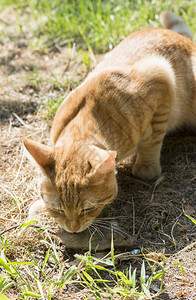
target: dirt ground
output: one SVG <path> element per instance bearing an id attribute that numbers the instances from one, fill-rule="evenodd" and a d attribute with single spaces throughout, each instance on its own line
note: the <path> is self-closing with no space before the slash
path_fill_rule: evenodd
<path id="1" fill-rule="evenodd" d="M 22 141 L 24 137 L 30 137 L 35 140 L 49 143 L 49 132 L 52 120 L 46 120 L 40 113 L 40 108 L 44 101 L 63 93 L 67 94 L 77 82 L 84 78 L 88 71 L 87 67 L 83 63 L 82 57 L 78 55 L 76 50 L 58 46 L 45 52 L 32 50 L 28 47 L 29 36 L 27 32 L 18 33 L 13 30 L 12 17 L 13 12 L 9 12 L 10 19 L 6 20 L 7 37 L 0 40 L 0 192 L 1 198 L 0 231 L 22 223 L 26 220 L 29 206 L 33 201 L 39 199 L 38 187 L 39 179 L 37 171 L 25 157 Z M 183 213 L 183 206 L 187 214 L 196 218 L 196 136 L 195 131 L 183 130 L 165 138 L 161 159 L 163 171 L 163 175 L 155 182 L 147 182 L 134 178 L 131 174 L 132 161 L 128 161 L 118 166 L 118 173 L 119 193 L 116 199 L 107 210 L 110 216 L 115 216 L 121 227 L 136 238 L 135 248 L 143 249 L 144 254 L 161 261 L 164 250 L 166 254 L 166 270 L 164 285 L 165 293 L 154 299 L 196 299 L 196 227 Z M 25 260 L 26 254 L 24 246 L 28 247 L 38 257 L 44 260 L 46 245 L 39 246 L 40 235 L 34 228 L 29 228 L 27 233 L 20 237 L 13 229 L 6 233 L 7 238 L 16 246 L 8 251 L 9 259 Z M 130 255 L 131 247 L 126 249 L 118 249 L 116 253 L 123 253 L 119 262 L 120 268 L 125 269 L 130 263 L 134 266 L 141 268 L 142 259 Z M 72 262 L 75 251 L 66 248 L 57 237 L 57 249 L 61 258 Z M 80 290 L 69 288 L 62 299 L 66 299 L 66 295 L 73 294 L 72 299 L 83 299 L 85 291 L 80 295 Z M 55 221 L 46 217 L 42 221 L 52 229 L 56 228 Z M 4 11 L 0 16 L 0 20 L 2 27 L 6 15 Z M 178 262 L 183 266 L 185 274 L 183 275 L 179 264 L 173 264 Z M 55 277 L 55 269 L 50 268 L 51 275 Z M 18 297 L 10 292 L 8 295 L 14 299 Z M 157 286 L 153 285 L 154 294 L 157 290 Z M 68 82 L 64 86 L 58 82 L 63 83 Z M 74 78 L 74 83 L 70 80 Z"/>

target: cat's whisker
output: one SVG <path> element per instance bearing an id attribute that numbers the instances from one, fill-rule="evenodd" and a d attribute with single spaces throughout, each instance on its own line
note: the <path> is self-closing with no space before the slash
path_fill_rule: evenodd
<path id="1" fill-rule="evenodd" d="M 85 203 L 86 204 L 90 204 L 91 206 L 95 206 L 95 203 L 94 203 L 90 201 L 86 200 Z"/>
<path id="2" fill-rule="evenodd" d="M 105 240 L 105 237 L 101 230 L 98 228 L 97 229 L 97 225 L 96 227 L 93 223 L 93 225 L 91 224 L 90 228 L 91 226 L 94 230 L 94 231 L 98 232 L 102 239 Z"/>
<path id="3" fill-rule="evenodd" d="M 119 198 L 115 198 L 115 200 L 117 200 L 127 203 L 132 204 L 132 202 L 128 200 Z"/>
<path id="4" fill-rule="evenodd" d="M 89 225 L 88 230 L 90 234 L 91 236 L 92 234 L 92 232 L 90 227 Z"/>
<path id="5" fill-rule="evenodd" d="M 110 224 L 109 222 L 107 223 L 108 222 L 103 223 L 105 222 L 100 223 L 98 222 L 93 223 L 95 224 L 99 227 L 104 228 L 108 230 L 109 229 L 113 229 L 113 231 L 122 235 L 123 236 L 127 234 L 126 232 L 121 229 L 116 225 L 114 224 Z"/>
<path id="6" fill-rule="evenodd" d="M 104 222 L 106 223 L 102 222 L 94 222 L 93 225 L 95 225 L 99 227 L 106 228 L 104 229 L 110 230 L 112 226 L 111 225 L 108 221 L 108 223 Z"/>
<path id="7" fill-rule="evenodd" d="M 94 225 L 101 226 L 99 225 L 104 225 L 105 227 L 106 228 L 110 230 L 111 226 L 112 225 L 108 223 L 110 222 L 106 223 L 96 221 L 92 224 Z"/>
<path id="8" fill-rule="evenodd" d="M 108 227 L 104 225 L 98 224 L 96 224 L 97 226 L 103 228 L 104 229 L 111 230 L 112 232 L 112 229 L 114 233 L 118 233 L 119 235 L 124 236 L 126 235 L 126 232 L 121 231 L 123 230 L 118 230 L 120 229 L 113 226 L 109 227 Z"/>
<path id="9" fill-rule="evenodd" d="M 105 237 L 101 230 L 96 227 L 91 225 L 93 229 L 93 231 L 91 235 L 92 236 L 94 232 L 96 232 L 100 235 L 103 240 L 105 239 Z"/>
<path id="10" fill-rule="evenodd" d="M 100 202 L 95 204 L 94 202 L 93 205 L 95 208 L 100 208 L 101 207 L 102 208 L 104 204 L 105 206 L 105 201 L 104 203 Z"/>
<path id="11" fill-rule="evenodd" d="M 107 239 L 106 238 L 104 234 L 101 229 L 96 226 L 95 227 L 96 229 L 98 233 L 99 233 L 103 240 Z"/>
<path id="12" fill-rule="evenodd" d="M 105 224 L 109 224 L 109 226 L 113 225 L 116 223 L 111 223 L 111 222 L 110 218 L 109 220 L 104 218 L 102 219 L 98 219 L 100 218 L 96 219 L 95 218 L 95 222 L 102 224 L 105 223 Z"/>
<path id="13" fill-rule="evenodd" d="M 112 226 L 113 229 L 114 227 L 115 232 L 116 232 L 122 235 L 122 236 L 127 235 L 127 232 L 123 230 L 117 226 L 118 227 Z"/>
<path id="14" fill-rule="evenodd" d="M 99 217 L 95 220 L 106 221 L 104 220 L 108 221 L 107 220 L 109 221 L 119 219 L 127 219 L 131 217 L 131 215 L 126 215 L 128 216 L 121 216 L 107 217 Z"/>
<path id="15" fill-rule="evenodd" d="M 126 231 L 123 231 L 123 230 L 119 228 L 117 224 L 110 224 L 112 223 L 108 221 L 108 222 L 101 221 L 101 223 L 98 222 L 97 224 L 103 225 L 101 224 L 108 225 L 110 227 L 114 228 L 115 230 L 121 232 L 119 231 L 124 232 Z"/>
<path id="16" fill-rule="evenodd" d="M 108 220 L 95 220 L 95 223 L 100 224 L 108 224 L 110 228 L 111 225 L 111 222 Z"/>

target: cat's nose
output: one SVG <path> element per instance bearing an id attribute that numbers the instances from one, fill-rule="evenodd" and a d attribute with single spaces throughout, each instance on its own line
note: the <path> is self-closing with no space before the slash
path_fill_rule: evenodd
<path id="1" fill-rule="evenodd" d="M 68 228 L 70 231 L 71 232 L 75 233 L 76 232 L 80 229 L 80 225 L 76 224 L 70 224 L 70 226 Z"/>

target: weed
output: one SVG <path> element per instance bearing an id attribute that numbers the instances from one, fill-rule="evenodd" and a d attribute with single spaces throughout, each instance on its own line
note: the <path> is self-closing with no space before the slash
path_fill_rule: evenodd
<path id="1" fill-rule="evenodd" d="M 97 299 L 113 299 L 117 296 L 122 297 L 119 299 L 125 299 L 129 296 L 129 299 L 152 299 L 153 296 L 150 291 L 151 283 L 164 275 L 164 262 L 158 263 L 152 259 L 144 258 L 141 268 L 140 283 L 136 279 L 136 269 L 132 270 L 131 265 L 125 272 L 119 271 L 115 263 L 113 239 L 111 243 L 111 253 L 110 257 L 100 259 L 95 257 L 91 254 L 91 243 L 89 240 L 89 252 L 83 255 L 76 254 L 75 257 L 80 260 L 79 266 L 74 265 L 67 268 L 64 262 L 60 260 L 57 252 L 55 243 L 51 238 L 46 228 L 45 233 L 48 238 L 41 241 L 47 246 L 47 250 L 41 264 L 39 260 L 34 257 L 28 248 L 25 247 L 29 257 L 29 261 L 10 261 L 6 255 L 8 240 L 1 235 L 1 241 L 3 248 L 0 259 L 0 267 L 2 271 L 0 277 L 0 289 L 1 295 L 14 288 L 21 299 L 29 299 L 29 297 L 33 297 L 37 299 L 51 299 L 55 294 L 59 292 L 63 295 L 63 291 L 67 285 L 79 283 L 87 288 L 89 293 Z M 52 257 L 55 263 L 53 267 L 56 271 L 56 281 L 53 276 L 48 276 L 47 272 L 48 262 Z M 27 228 L 32 222 L 25 223 L 18 227 L 19 230 Z M 151 271 L 146 270 L 145 262 L 147 262 Z M 159 294 L 163 288 L 161 281 Z M 155 271 L 158 265 L 159 270 Z M 147 275 L 150 271 L 152 275 Z"/>
<path id="2" fill-rule="evenodd" d="M 43 117 L 47 119 L 52 118 L 53 118 L 55 114 L 57 109 L 61 103 L 64 99 L 64 94 L 59 94 L 61 95 L 52 95 L 47 98 L 48 99 L 43 99 L 41 107 L 39 112 Z"/>
<path id="3" fill-rule="evenodd" d="M 159 14 L 163 10 L 172 10 L 174 13 L 181 14 L 190 27 L 193 32 L 195 31 L 194 14 L 195 16 L 195 0 L 191 4 L 185 0 L 165 1 L 153 1 L 147 0 L 131 1 L 127 0 L 123 1 L 115 0 L 111 1 L 91 0 L 84 1 L 76 0 L 75 1 L 63 0 L 48 1 L 44 0 L 31 0 L 27 2 L 23 0 L 16 1 L 12 0 L 2 0 L 0 7 L 4 7 L 12 4 L 16 9 L 26 11 L 27 14 L 32 17 L 37 25 L 32 28 L 35 38 L 34 42 L 37 49 L 41 40 L 46 42 L 50 40 L 50 46 L 54 45 L 58 40 L 74 41 L 80 48 L 87 49 L 93 49 L 94 52 L 104 52 L 111 49 L 129 34 L 142 28 L 151 27 L 156 27 L 160 26 L 158 19 Z"/>

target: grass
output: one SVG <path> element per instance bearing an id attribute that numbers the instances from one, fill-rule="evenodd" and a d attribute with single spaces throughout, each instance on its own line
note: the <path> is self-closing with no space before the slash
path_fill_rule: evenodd
<path id="1" fill-rule="evenodd" d="M 115 259 L 113 243 L 111 241 L 111 255 L 104 258 L 99 259 L 91 255 L 91 251 L 83 255 L 74 255 L 80 262 L 77 267 L 75 264 L 67 269 L 66 262 L 60 261 L 55 244 L 46 229 L 44 229 L 49 241 L 43 240 L 42 242 L 47 244 L 47 250 L 44 259 L 40 265 L 40 261 L 33 256 L 28 248 L 25 249 L 29 257 L 28 261 L 11 261 L 7 258 L 6 253 L 11 245 L 3 234 L 1 237 L 1 242 L 2 248 L 0 260 L 0 267 L 2 271 L 0 275 L 0 299 L 11 299 L 5 295 L 9 295 L 9 291 L 14 289 L 20 299 L 31 299 L 31 297 L 38 299 L 46 299 L 51 300 L 54 296 L 62 293 L 66 289 L 67 285 L 74 284 L 79 284 L 88 289 L 88 295 L 86 299 L 95 296 L 97 300 L 102 299 L 116 299 L 117 295 L 121 299 L 151 299 L 155 297 L 151 294 L 150 289 L 152 282 L 160 278 L 160 291 L 156 293 L 157 297 L 162 291 L 165 271 L 164 258 L 162 262 L 157 262 L 153 259 L 149 259 L 144 256 L 140 272 L 140 278 L 137 282 L 136 275 L 136 269 L 132 270 L 131 266 L 123 272 L 118 269 L 115 264 Z M 48 262 L 51 257 L 55 263 L 53 267 L 56 271 L 56 280 L 47 275 Z M 19 227 L 18 230 L 29 226 L 29 223 Z M 145 271 L 147 263 L 149 271 Z"/>
<path id="2" fill-rule="evenodd" d="M 54 242 L 46 228 L 42 228 L 38 230 L 43 234 L 40 242 L 46 246 L 45 256 L 41 261 L 31 253 L 30 249 L 24 247 L 28 257 L 25 261 L 9 260 L 6 253 L 13 247 L 11 242 L 8 241 L 4 234 L 0 234 L 2 248 L 0 258 L 0 299 L 11 300 L 8 295 L 14 290 L 18 297 L 17 299 L 45 299 L 51 300 L 57 297 L 63 297 L 64 293 L 69 285 L 79 285 L 87 290 L 88 294 L 85 299 L 86 300 L 94 296 L 96 300 L 107 299 L 119 299 L 123 300 L 127 299 L 131 300 L 136 299 L 140 300 L 151 299 L 155 299 L 164 292 L 164 280 L 167 269 L 165 265 L 165 255 L 163 254 L 162 261 L 158 261 L 152 258 L 147 257 L 143 254 L 139 255 L 141 266 L 140 270 L 132 269 L 132 264 L 122 272 L 116 264 L 116 260 L 119 256 L 115 256 L 114 252 L 113 239 L 111 242 L 111 250 L 109 254 L 102 258 L 98 258 L 92 255 L 91 250 L 91 243 L 89 240 L 89 251 L 82 255 L 76 254 L 75 257 L 80 263 L 68 267 L 67 261 L 60 259 Z M 24 230 L 29 230 L 29 226 L 36 221 L 31 221 L 18 226 L 16 229 L 21 236 Z M 55 276 L 51 276 L 47 271 L 51 263 L 51 258 L 53 261 L 53 268 L 55 271 Z M 151 285 L 155 282 L 159 289 L 155 294 L 151 292 Z M 184 269 L 180 262 L 173 263 L 180 267 L 183 281 L 184 275 Z M 132 258 L 135 259 L 138 257 L 133 255 Z"/>
<path id="3" fill-rule="evenodd" d="M 164 10 L 170 10 L 179 15 L 181 15 L 190 28 L 193 34 L 196 31 L 194 19 L 195 19 L 195 8 L 196 0 L 192 1 L 191 4 L 186 0 L 165 1 L 163 0 L 157 1 L 141 0 L 137 1 L 129 0 L 122 1 L 118 0 L 89 0 L 85 1 L 77 0 L 72 1 L 66 0 L 28 0 L 30 1 L 20 0 L 16 1 L 12 0 L 2 0 L 0 4 L 0 10 L 10 5 L 18 12 L 18 16 L 16 20 L 18 31 L 24 35 L 23 28 L 27 26 L 34 37 L 29 42 L 29 47 L 35 50 L 59 49 L 59 45 L 70 47 L 75 43 L 77 52 L 83 55 L 83 61 L 89 72 L 91 69 L 90 64 L 92 55 L 99 53 L 104 53 L 117 45 L 120 41 L 133 32 L 148 27 L 160 27 L 159 18 L 160 12 Z M 45 100 L 42 106 L 42 114 L 48 118 L 53 118 L 58 106 L 64 98 L 64 89 L 62 94 Z M 72 81 L 60 83 L 56 79 L 56 84 L 61 88 L 71 84 L 73 87 L 77 86 L 78 81 L 73 84 Z M 54 85 L 55 81 L 53 77 Z"/>
<path id="4" fill-rule="evenodd" d="M 85 1 L 77 0 L 72 1 L 66 0 L 28 0 L 30 1 L 20 0 L 16 1 L 12 0 L 2 0 L 0 6 L 2 8 L 9 5 L 13 5 L 21 14 L 25 13 L 35 21 L 32 30 L 37 42 L 35 44 L 49 47 L 60 41 L 66 41 L 67 44 L 75 42 L 78 47 L 86 49 L 92 48 L 94 52 L 99 52 L 103 53 L 112 48 L 117 44 L 125 37 L 131 33 L 142 28 L 151 27 L 156 27 L 160 26 L 159 19 L 159 15 L 162 10 L 172 10 L 174 13 L 182 15 L 184 19 L 189 25 L 192 31 L 195 32 L 195 24 L 194 20 L 195 12 L 195 0 L 190 2 L 185 0 L 165 1 L 156 1 L 142 0 L 134 1 L 127 0 L 123 1 L 117 0 L 108 1 L 96 0 L 89 0 Z M 20 17 L 17 21 L 20 22 Z M 23 29 L 19 27 L 21 31 Z"/>

